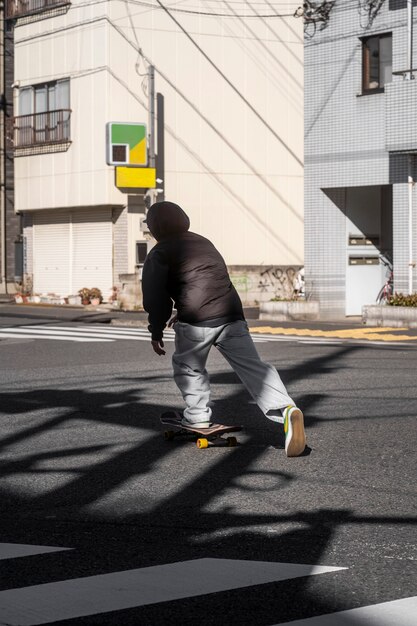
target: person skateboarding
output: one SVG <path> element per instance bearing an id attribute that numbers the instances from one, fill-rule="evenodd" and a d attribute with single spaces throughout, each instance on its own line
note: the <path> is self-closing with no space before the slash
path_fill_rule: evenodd
<path id="1" fill-rule="evenodd" d="M 180 423 L 198 428 L 209 428 L 213 411 L 209 407 L 210 385 L 206 364 L 210 349 L 215 346 L 231 366 L 266 417 L 275 422 L 284 423 L 285 449 L 288 458 L 303 454 L 306 443 L 303 414 L 289 395 L 276 369 L 260 359 L 246 323 L 240 298 L 230 279 L 224 260 L 216 248 L 208 239 L 189 231 L 190 221 L 183 209 L 175 203 L 163 201 L 154 203 L 149 209 L 146 218 L 148 229 L 157 242 L 148 254 L 144 264 L 142 276 L 143 305 L 148 315 L 152 347 L 156 354 L 165 355 L 163 333 L 166 326 L 173 326 L 175 333 L 175 349 L 172 359 L 174 379 L 186 404 Z M 174 305 L 177 313 L 173 316 Z"/>

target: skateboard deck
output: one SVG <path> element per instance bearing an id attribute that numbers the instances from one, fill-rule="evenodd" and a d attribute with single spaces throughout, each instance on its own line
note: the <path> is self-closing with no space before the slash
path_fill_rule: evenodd
<path id="1" fill-rule="evenodd" d="M 237 441 L 235 437 L 230 437 L 224 438 L 223 434 L 240 431 L 243 427 L 239 426 L 228 425 L 216 423 L 211 423 L 209 428 L 198 428 L 181 424 L 182 415 L 178 412 L 170 411 L 160 415 L 160 420 L 162 424 L 173 428 L 176 430 L 167 430 L 164 434 L 166 440 L 171 440 L 182 435 L 197 435 L 196 444 L 198 448 L 206 448 L 215 445 L 222 445 L 232 447 L 237 446 Z"/>

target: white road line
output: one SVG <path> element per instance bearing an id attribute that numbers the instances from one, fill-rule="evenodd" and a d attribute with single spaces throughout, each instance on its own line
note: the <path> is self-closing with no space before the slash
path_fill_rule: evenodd
<path id="1" fill-rule="evenodd" d="M 8 334 L 12 334 L 24 337 L 31 335 L 33 337 L 49 339 L 54 338 L 68 338 L 80 341 L 90 341 L 92 337 L 94 341 L 102 341 L 118 339 L 127 339 L 135 341 L 150 341 L 150 335 L 146 336 L 138 335 L 130 335 L 126 336 L 108 332 L 107 333 L 91 331 L 83 333 L 81 337 L 79 337 L 79 329 L 75 327 L 71 330 L 51 330 L 44 328 L 20 327 L 18 328 L 6 328 L 0 331 L 0 337 Z M 166 338 L 167 342 L 174 341 L 170 338 Z"/>
<path id="2" fill-rule="evenodd" d="M 42 335 L 13 332 L 4 332 L 0 331 L 0 338 L 25 339 L 42 339 L 66 341 L 85 342 L 112 342 L 112 339 L 83 337 L 55 335 L 46 336 Z"/>
<path id="3" fill-rule="evenodd" d="M 0 543 L 0 560 L 9 559 L 28 556 L 52 552 L 62 551 L 71 549 L 70 548 L 45 546 L 21 544 L 9 543 Z"/>
<path id="4" fill-rule="evenodd" d="M 34 626 L 88 615 L 92 615 L 207 594 L 305 576 L 337 571 L 346 568 L 295 564 L 206 558 L 94 576 L 0 591 L 0 623 L 5 623 L 9 626 Z"/>
<path id="5" fill-rule="evenodd" d="M 298 343 L 310 344 L 331 345 L 338 345 L 343 342 L 347 340 L 343 339 L 335 339 L 329 340 L 317 338 L 307 338 L 303 339 L 298 339 Z"/>
<path id="6" fill-rule="evenodd" d="M 90 332 L 107 334 L 106 333 L 116 334 L 122 336 L 138 335 L 150 337 L 150 334 L 148 330 L 143 328 L 127 329 L 121 329 L 110 326 L 94 326 L 90 325 L 86 326 L 47 326 L 43 325 L 39 327 L 49 330 L 79 331 L 83 333 L 90 333 Z M 163 333 L 174 337 L 174 332 L 165 330 Z M 18 328 L 34 328 L 34 326 L 22 326 Z"/>
<path id="7" fill-rule="evenodd" d="M 330 614 L 283 623 L 274 626 L 385 626 L 416 626 L 417 620 L 417 596 L 369 606 L 352 609 Z"/>

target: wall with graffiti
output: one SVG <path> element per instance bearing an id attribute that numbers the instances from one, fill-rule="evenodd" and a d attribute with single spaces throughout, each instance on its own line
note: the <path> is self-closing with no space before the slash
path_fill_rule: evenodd
<path id="1" fill-rule="evenodd" d="M 290 266 L 282 265 L 280 266 L 229 266 L 228 268 L 232 282 L 237 290 L 242 300 L 245 305 L 252 305 L 268 301 L 275 298 L 288 300 L 296 298 L 303 294 L 304 289 L 303 272 L 303 267 L 300 265 L 292 265 Z"/>

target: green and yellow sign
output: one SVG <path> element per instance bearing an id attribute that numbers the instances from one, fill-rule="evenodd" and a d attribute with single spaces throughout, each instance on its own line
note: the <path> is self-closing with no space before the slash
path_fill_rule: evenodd
<path id="1" fill-rule="evenodd" d="M 143 167 L 147 166 L 147 136 L 146 125 L 142 123 L 129 123 L 109 122 L 106 126 L 106 161 L 108 165 L 113 165 Z"/>

